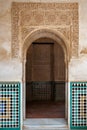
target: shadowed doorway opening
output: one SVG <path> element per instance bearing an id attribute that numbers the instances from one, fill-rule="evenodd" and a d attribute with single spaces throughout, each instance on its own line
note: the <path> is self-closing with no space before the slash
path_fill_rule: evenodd
<path id="1" fill-rule="evenodd" d="M 48 38 L 40 38 L 32 43 L 28 49 L 27 53 L 26 72 L 26 118 L 65 118 L 65 65 L 64 58 L 65 60 L 63 48 L 59 44 Z"/>

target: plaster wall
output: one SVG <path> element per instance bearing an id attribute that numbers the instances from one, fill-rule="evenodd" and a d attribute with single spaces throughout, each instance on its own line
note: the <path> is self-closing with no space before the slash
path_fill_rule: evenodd
<path id="1" fill-rule="evenodd" d="M 0 81 L 21 81 L 22 79 L 22 62 L 19 58 L 19 60 L 12 59 L 11 56 L 11 3 L 12 5 L 13 0 L 0 0 Z M 77 58 L 72 58 L 69 63 L 69 72 L 68 70 L 69 75 L 69 79 L 70 81 L 75 80 L 82 80 L 80 81 L 86 80 L 87 74 L 87 32 L 87 17 L 86 13 L 87 9 L 87 0 L 51 0 L 51 2 L 78 2 L 79 4 L 79 51 L 79 57 Z M 19 2 L 28 2 L 32 1 L 37 2 L 50 2 L 50 0 L 15 0 L 13 1 Z"/>

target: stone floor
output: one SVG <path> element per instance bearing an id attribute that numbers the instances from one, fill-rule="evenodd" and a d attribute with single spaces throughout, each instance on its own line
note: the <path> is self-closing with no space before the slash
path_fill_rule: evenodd
<path id="1" fill-rule="evenodd" d="M 52 102 L 51 100 L 51 102 L 45 101 L 46 102 L 40 101 L 38 102 L 31 102 L 27 103 L 26 112 L 26 117 L 29 118 L 64 118 L 65 116 L 65 102 L 64 101 L 58 102 L 60 101 L 56 102 Z"/>
<path id="2" fill-rule="evenodd" d="M 69 130 L 68 128 L 67 121 L 64 119 L 65 115 L 65 103 L 64 101 L 58 102 L 60 101 L 56 102 L 48 101 L 42 102 L 44 101 L 39 101 L 37 102 L 31 102 L 27 103 L 26 108 L 26 120 L 24 120 L 24 123 L 23 130 Z"/>
<path id="3" fill-rule="evenodd" d="M 32 119 L 26 119 L 24 122 L 24 130 L 69 130 L 67 126 L 67 121 L 63 118 L 49 118 L 51 119 L 47 118 L 43 118 L 45 119 L 41 118 L 36 119 L 30 118 Z"/>

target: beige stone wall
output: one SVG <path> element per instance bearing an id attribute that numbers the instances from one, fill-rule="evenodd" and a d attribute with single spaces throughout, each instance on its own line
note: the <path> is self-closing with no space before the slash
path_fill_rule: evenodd
<path id="1" fill-rule="evenodd" d="M 19 60 L 11 59 L 11 3 L 12 5 L 13 0 L 0 0 L 0 81 L 21 81 L 22 79 L 22 63 L 20 59 Z M 79 4 L 79 57 L 75 59 L 71 59 L 71 61 L 69 63 L 69 80 L 86 80 L 87 74 L 87 14 L 86 16 L 87 8 L 87 0 L 51 0 L 51 2 L 78 2 Z M 19 2 L 28 2 L 32 1 L 37 2 L 50 2 L 50 0 L 14 0 L 14 1 Z"/>

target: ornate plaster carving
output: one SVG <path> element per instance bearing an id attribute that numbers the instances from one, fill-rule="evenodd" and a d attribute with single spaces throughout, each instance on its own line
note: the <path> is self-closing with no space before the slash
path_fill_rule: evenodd
<path id="1" fill-rule="evenodd" d="M 12 4 L 12 58 L 18 58 L 20 53 L 20 47 L 22 47 L 24 40 L 27 36 L 30 33 L 36 29 L 44 27 L 46 28 L 50 28 L 57 31 L 61 32 L 66 38 L 69 42 L 70 49 L 73 57 L 78 55 L 78 4 L 76 3 L 24 3 L 18 2 L 20 3 L 14 2 Z"/>
<path id="2" fill-rule="evenodd" d="M 87 48 L 83 48 L 85 49 L 81 50 L 80 54 L 87 54 Z"/>

